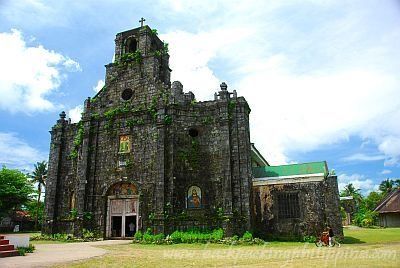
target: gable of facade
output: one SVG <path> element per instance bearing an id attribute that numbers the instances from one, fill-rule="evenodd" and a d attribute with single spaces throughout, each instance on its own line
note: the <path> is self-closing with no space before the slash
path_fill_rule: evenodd
<path id="1" fill-rule="evenodd" d="M 155 232 L 170 232 L 176 229 L 224 227 L 229 232 L 242 232 L 251 228 L 250 200 L 251 190 L 251 149 L 249 129 L 249 117 L 250 109 L 245 99 L 228 90 L 224 82 L 212 101 L 196 102 L 193 92 L 184 93 L 182 84 L 177 81 L 171 84 L 169 78 L 168 53 L 166 47 L 148 26 L 116 34 L 115 62 L 106 66 L 105 86 L 96 96 L 85 101 L 82 119 L 78 124 L 70 124 L 64 112 L 51 131 L 51 146 L 46 197 L 46 220 L 44 231 L 48 233 L 67 232 L 79 233 L 84 228 L 95 228 L 108 237 L 130 237 L 134 231 L 150 228 Z"/>

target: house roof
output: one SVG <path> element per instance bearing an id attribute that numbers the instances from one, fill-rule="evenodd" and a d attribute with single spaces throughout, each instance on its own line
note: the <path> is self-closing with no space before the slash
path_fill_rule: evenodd
<path id="1" fill-rule="evenodd" d="M 374 211 L 378 212 L 379 213 L 387 213 L 400 212 L 400 189 L 394 189 L 381 201 L 375 209 Z"/>
<path id="2" fill-rule="evenodd" d="M 254 144 L 255 143 L 251 143 L 251 154 L 253 161 L 257 162 L 259 166 L 269 166 L 269 164 L 265 158 L 263 156 L 257 149 Z"/>
<path id="3" fill-rule="evenodd" d="M 327 176 L 328 174 L 328 170 L 327 165 L 325 161 L 319 162 L 314 162 L 298 164 L 282 165 L 278 166 L 273 166 L 253 167 L 253 174 L 254 178 L 272 178 L 294 176 L 316 175 Z"/>

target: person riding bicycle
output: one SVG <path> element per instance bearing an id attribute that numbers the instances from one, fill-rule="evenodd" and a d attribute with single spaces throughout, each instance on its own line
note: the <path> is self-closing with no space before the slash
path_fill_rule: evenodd
<path id="1" fill-rule="evenodd" d="M 329 234 L 329 246 L 331 247 L 335 245 L 338 245 L 340 248 L 340 244 L 335 240 L 333 229 L 329 226 L 327 227 L 327 231 Z"/>

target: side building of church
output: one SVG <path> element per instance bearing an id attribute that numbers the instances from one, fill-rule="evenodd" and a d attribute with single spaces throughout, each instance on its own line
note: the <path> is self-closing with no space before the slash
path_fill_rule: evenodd
<path id="1" fill-rule="evenodd" d="M 118 33 L 115 40 L 115 62 L 106 65 L 105 85 L 96 96 L 85 101 L 81 122 L 73 125 L 62 111 L 60 118 L 51 130 L 51 143 L 46 191 L 44 233 L 73 233 L 79 236 L 84 228 L 96 230 L 105 238 L 132 237 L 136 231 L 150 228 L 155 232 L 171 233 L 175 230 L 224 228 L 227 234 L 241 234 L 248 229 L 258 234 L 295 235 L 317 234 L 327 224 L 331 225 L 337 234 L 342 234 L 338 189 L 336 176 L 329 173 L 325 162 L 271 167 L 250 141 L 249 120 L 250 108 L 244 97 L 238 97 L 236 91 L 229 92 L 224 82 L 211 101 L 197 102 L 192 92 L 185 93 L 180 82 L 170 82 L 170 74 L 168 48 L 147 25 L 138 28 Z"/>

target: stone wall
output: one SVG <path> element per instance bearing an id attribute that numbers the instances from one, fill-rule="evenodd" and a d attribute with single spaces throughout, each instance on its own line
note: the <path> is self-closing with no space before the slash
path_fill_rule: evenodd
<path id="1" fill-rule="evenodd" d="M 338 191 L 336 177 L 322 178 L 318 181 L 302 183 L 300 178 L 297 183 L 275 184 L 254 187 L 254 200 L 255 204 L 254 209 L 255 219 L 254 226 L 259 235 L 263 237 L 273 235 L 291 236 L 318 235 L 329 225 L 333 228 L 336 235 L 343 238 Z M 280 218 L 279 213 L 277 196 L 281 193 L 297 193 L 299 198 L 299 206 L 300 210 L 299 217 L 293 218 Z"/>

